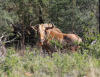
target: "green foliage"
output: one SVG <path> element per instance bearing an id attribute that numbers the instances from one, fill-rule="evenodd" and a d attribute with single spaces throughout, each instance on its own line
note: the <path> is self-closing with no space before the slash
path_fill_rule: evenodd
<path id="1" fill-rule="evenodd" d="M 50 42 L 51 47 L 52 46 L 56 46 L 62 48 L 63 48 L 62 44 L 60 43 L 59 42 L 59 41 L 55 39 L 56 40 L 49 40 Z"/>
<path id="2" fill-rule="evenodd" d="M 14 56 L 15 52 L 14 49 L 8 49 L 8 54 L 6 56 L 5 60 L 1 65 L 1 67 L 4 71 L 5 72 L 9 75 L 11 72 L 13 67 L 15 67 L 18 62 L 19 58 L 16 56 Z"/>
<path id="3" fill-rule="evenodd" d="M 15 11 L 8 12 L 8 11 L 4 9 L 9 8 L 5 6 L 8 4 L 6 3 L 10 0 L 6 0 L 6 2 L 4 2 L 0 0 L 0 7 L 1 5 L 0 10 L 0 36 L 3 32 L 10 33 L 12 30 L 11 25 L 16 22 L 18 21 L 18 17 Z"/>
<path id="4" fill-rule="evenodd" d="M 87 54 L 93 56 L 97 58 L 100 58 L 100 52 L 99 48 L 100 44 L 99 46 L 100 42 L 100 38 L 99 40 L 100 36 L 99 32 L 96 32 L 96 28 L 90 29 L 88 26 L 87 28 L 83 27 L 84 28 L 84 32 L 82 33 L 84 33 L 83 40 L 82 50 L 83 48 L 82 52 L 84 52 L 82 53 L 87 52 Z M 94 44 L 91 45 L 92 42 L 94 41 L 97 40 Z"/>
<path id="5" fill-rule="evenodd" d="M 51 2 L 50 11 L 50 15 L 51 21 L 53 21 L 57 26 L 58 27 L 62 30 L 62 32 L 66 33 L 70 32 L 71 34 L 72 30 L 72 26 L 75 31 L 75 33 L 76 33 L 82 36 L 82 30 L 83 32 L 82 28 L 83 24 L 85 27 L 89 26 L 88 22 L 91 20 L 91 27 L 90 29 L 94 28 L 92 27 L 98 28 L 99 25 L 95 23 L 97 23 L 98 22 L 96 16 L 97 11 L 96 13 L 97 7 L 95 6 L 98 6 L 98 2 L 97 0 L 95 1 L 96 0 L 91 1 L 87 0 L 80 0 L 82 1 L 78 0 L 69 0 L 65 1 L 59 0 L 57 2 L 55 0 L 51 1 L 49 2 Z M 96 10 L 91 10 L 94 9 Z M 92 16 L 92 20 L 91 18 Z"/>
<path id="6" fill-rule="evenodd" d="M 30 21 L 34 20 L 33 26 L 34 25 L 38 24 L 43 22 L 41 22 L 42 19 L 44 23 L 45 21 L 46 23 L 52 21 L 55 25 L 63 31 L 61 32 L 68 33 L 72 33 L 72 27 L 76 34 L 83 36 L 83 31 L 82 27 L 85 26 L 83 27 L 91 26 L 88 28 L 93 29 L 95 27 L 97 29 L 99 25 L 98 24 L 98 16 L 97 16 L 99 12 L 98 11 L 98 5 L 99 1 L 97 0 L 91 0 L 93 1 L 87 0 L 66 0 L 34 0 L 16 0 L 6 0 L 4 1 L 0 0 L 1 7 L 0 8 L 1 13 L 0 16 L 0 23 L 3 26 L 0 26 L 1 31 L 3 32 L 8 31 L 7 34 L 10 31 L 8 26 L 12 26 L 10 25 L 17 22 L 19 23 L 23 23 L 26 27 L 27 26 L 28 28 Z"/>

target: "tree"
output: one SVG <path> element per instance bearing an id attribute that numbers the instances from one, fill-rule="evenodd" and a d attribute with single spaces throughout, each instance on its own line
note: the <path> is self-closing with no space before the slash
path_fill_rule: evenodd
<path id="1" fill-rule="evenodd" d="M 8 12 L 11 11 L 11 8 L 10 9 L 6 6 L 7 5 L 7 3 L 9 0 L 6 0 L 6 1 L 4 0 L 4 1 L 0 0 L 1 7 L 0 7 L 0 36 L 3 32 L 10 33 L 12 30 L 11 30 L 11 26 L 13 23 L 18 21 L 18 18 L 16 12 L 14 12 L 12 11 L 12 12 Z M 7 1 L 7 2 L 6 1 Z"/>
<path id="2" fill-rule="evenodd" d="M 98 23 L 96 15 L 97 14 L 98 6 L 98 0 L 91 0 L 93 1 L 87 0 L 80 0 L 82 1 L 78 0 L 68 0 L 66 1 L 62 0 L 64 1 L 60 0 L 52 0 L 51 3 L 52 5 L 50 7 L 50 17 L 51 21 L 52 21 L 65 33 L 67 33 L 71 31 L 72 33 L 72 22 L 73 24 L 73 28 L 76 34 L 78 34 L 82 36 L 83 34 L 82 35 L 83 30 L 83 26 L 86 27 L 88 27 L 90 24 L 90 29 L 94 28 L 98 29 Z M 73 22 L 72 20 L 73 18 Z"/>

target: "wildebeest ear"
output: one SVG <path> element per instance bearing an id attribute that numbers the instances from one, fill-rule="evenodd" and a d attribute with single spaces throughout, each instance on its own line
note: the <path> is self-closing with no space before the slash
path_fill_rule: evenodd
<path id="1" fill-rule="evenodd" d="M 46 27 L 46 31 L 48 29 L 50 29 L 54 28 L 54 24 L 52 23 L 48 24 L 48 27 Z"/>

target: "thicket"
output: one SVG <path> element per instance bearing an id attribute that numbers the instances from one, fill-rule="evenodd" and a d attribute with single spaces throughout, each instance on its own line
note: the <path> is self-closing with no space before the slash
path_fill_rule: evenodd
<path id="1" fill-rule="evenodd" d="M 41 23 L 46 23 L 53 22 L 57 27 L 61 29 L 62 32 L 67 33 L 71 33 L 73 32 L 81 36 L 83 36 L 83 25 L 84 27 L 88 27 L 92 30 L 94 28 L 96 28 L 95 32 L 97 32 L 99 27 L 99 22 L 98 24 L 99 16 L 99 9 L 98 11 L 99 5 L 99 0 L 91 0 L 93 1 L 87 0 L 20 0 L 4 0 L 0 0 L 0 13 L 1 11 L 0 18 L 0 25 L 1 23 L 0 30 L 0 34 L 5 31 L 9 31 L 9 26 L 10 26 L 15 23 L 20 23 L 27 27 L 28 27 L 30 22 L 33 20 L 34 20 L 33 26 L 34 25 Z"/>

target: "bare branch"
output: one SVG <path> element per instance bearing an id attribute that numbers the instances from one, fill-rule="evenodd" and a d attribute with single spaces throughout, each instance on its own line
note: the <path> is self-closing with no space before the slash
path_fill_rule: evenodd
<path id="1" fill-rule="evenodd" d="M 9 41 L 4 42 L 6 43 L 9 43 L 15 41 L 15 39 L 19 38 L 17 37 Z"/>
<path id="2" fill-rule="evenodd" d="M 3 33 L 1 37 L 0 38 L 0 42 L 4 36 Z"/>
<path id="3" fill-rule="evenodd" d="M 16 32 L 21 36 L 23 35 L 19 32 Z"/>
<path id="4" fill-rule="evenodd" d="M 95 40 L 91 42 L 91 45 L 95 44 L 97 41 L 97 39 L 95 39 Z"/>
<path id="5" fill-rule="evenodd" d="M 6 32 L 2 33 L 2 36 L 0 37 L 0 41 L 4 40 L 3 41 L 5 42 L 7 38 L 7 37 L 10 35 L 6 34 Z M 3 40 L 3 38 L 4 38 L 4 39 Z"/>

